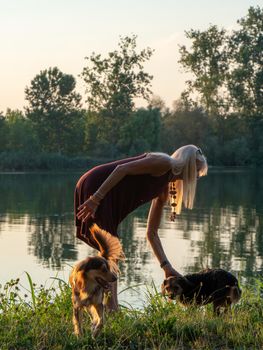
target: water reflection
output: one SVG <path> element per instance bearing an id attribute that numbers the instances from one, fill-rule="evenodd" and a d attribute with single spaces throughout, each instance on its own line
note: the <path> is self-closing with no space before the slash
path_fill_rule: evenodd
<path id="1" fill-rule="evenodd" d="M 160 229 L 160 234 L 165 250 L 175 267 L 183 273 L 197 271 L 204 267 L 222 267 L 235 272 L 240 272 L 247 277 L 263 272 L 263 206 L 261 196 L 263 183 L 261 173 L 253 171 L 225 171 L 221 170 L 212 172 L 198 183 L 198 189 L 195 209 L 191 211 L 184 211 L 174 223 L 169 221 L 169 207 L 165 212 Z M 61 174 L 0 174 L 0 220 L 1 266 L 8 264 L 8 257 L 13 253 L 14 245 L 21 244 L 21 255 L 19 261 L 13 270 L 10 266 L 10 278 L 16 277 L 18 272 L 25 269 L 23 263 L 29 255 L 35 258 L 32 269 L 37 266 L 50 271 L 60 270 L 89 254 L 93 254 L 92 250 L 76 240 L 74 235 L 73 208 L 73 192 L 75 184 L 81 174 L 75 173 Z M 147 215 L 149 206 L 145 205 L 132 214 L 120 225 L 119 230 L 127 259 L 122 268 L 121 282 L 125 286 L 154 279 L 159 283 L 163 276 L 147 242 L 145 236 Z M 22 249 L 24 242 L 27 250 Z"/>
<path id="2" fill-rule="evenodd" d="M 36 218 L 30 222 L 29 226 L 34 228 L 32 232 L 30 233 L 28 241 L 28 250 L 29 254 L 33 254 L 38 258 L 38 262 L 43 262 L 44 266 L 54 269 L 61 269 L 63 262 L 70 260 L 72 261 L 77 260 L 77 251 L 75 247 L 74 230 L 72 223 L 73 219 L 72 215 L 68 215 L 68 218 L 59 216 L 45 218 L 45 217 Z"/>

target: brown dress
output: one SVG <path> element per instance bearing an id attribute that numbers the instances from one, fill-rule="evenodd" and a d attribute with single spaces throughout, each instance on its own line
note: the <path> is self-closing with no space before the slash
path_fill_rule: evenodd
<path id="1" fill-rule="evenodd" d="M 101 185 L 113 171 L 117 165 L 123 164 L 144 158 L 148 154 L 144 154 L 136 157 L 128 158 L 97 166 L 85 173 L 78 181 L 75 190 L 75 221 L 77 229 L 77 237 L 97 249 L 99 248 L 92 238 L 89 228 L 94 222 L 101 228 L 107 231 L 112 235 L 117 236 L 117 228 L 119 223 L 131 212 L 141 205 L 151 200 L 161 194 L 173 176 L 171 170 L 161 176 L 156 177 L 148 174 L 138 175 L 127 175 L 109 191 L 101 201 L 96 211 L 94 219 L 91 219 L 84 223 L 76 218 L 77 208 L 93 194 L 94 194 Z"/>

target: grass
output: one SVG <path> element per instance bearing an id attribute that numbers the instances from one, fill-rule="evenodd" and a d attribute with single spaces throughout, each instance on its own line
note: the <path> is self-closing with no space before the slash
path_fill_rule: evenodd
<path id="1" fill-rule="evenodd" d="M 28 290 L 21 286 L 19 280 L 12 280 L 1 287 L 0 296 L 0 350 L 14 350 L 35 349 L 39 350 L 82 349 L 110 349 L 114 350 L 133 349 L 256 349 L 263 349 L 263 304 L 262 300 L 263 280 L 257 280 L 254 285 L 243 287 L 243 294 L 240 303 L 235 305 L 229 314 L 218 317 L 213 316 L 211 305 L 201 308 L 193 307 L 183 308 L 162 298 L 154 288 L 148 288 L 147 303 L 143 310 L 130 309 L 122 307 L 119 312 L 107 316 L 106 324 L 101 334 L 96 339 L 92 339 L 89 327 L 89 317 L 85 317 L 84 323 L 86 331 L 83 338 L 78 339 L 74 336 L 71 321 L 72 314 L 70 288 L 65 282 L 57 279 L 56 287 L 37 286 L 33 283 L 29 274 L 27 274 L 29 286 Z"/>

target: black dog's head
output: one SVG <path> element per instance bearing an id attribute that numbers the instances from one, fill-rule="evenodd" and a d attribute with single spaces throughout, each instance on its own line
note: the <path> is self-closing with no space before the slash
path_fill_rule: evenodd
<path id="1" fill-rule="evenodd" d="M 167 297 L 172 300 L 176 299 L 176 297 L 180 297 L 181 296 L 185 293 L 193 288 L 193 287 L 192 283 L 182 276 L 178 277 L 172 276 L 164 280 L 163 284 L 161 286 L 162 295 Z"/>

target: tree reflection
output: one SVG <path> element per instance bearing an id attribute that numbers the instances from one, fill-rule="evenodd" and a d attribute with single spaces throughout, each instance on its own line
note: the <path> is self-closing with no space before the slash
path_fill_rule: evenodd
<path id="1" fill-rule="evenodd" d="M 49 217 L 35 218 L 30 224 L 34 229 L 30 235 L 28 241 L 28 250 L 29 254 L 33 254 L 39 259 L 37 260 L 47 267 L 60 270 L 66 261 L 73 261 L 77 260 L 77 250 L 75 246 L 73 219 L 73 215 L 65 217 Z"/>
<path id="2" fill-rule="evenodd" d="M 35 255 L 40 263 L 47 267 L 54 269 L 60 269 L 63 265 L 65 261 L 73 261 L 77 260 L 77 249 L 75 245 L 73 218 L 73 192 L 75 184 L 79 174 L 67 174 L 49 173 L 33 174 L 0 174 L 0 190 L 4 199 L 0 201 L 0 211 L 2 218 L 0 222 L 10 224 L 20 222 L 21 225 L 26 225 L 28 234 L 28 253 Z"/>
<path id="3" fill-rule="evenodd" d="M 242 271 L 245 276 L 252 276 L 256 273 L 262 272 L 263 268 L 263 250 L 262 246 L 263 240 L 262 232 L 263 234 L 262 219 L 263 221 L 261 194 L 263 183 L 261 173 L 254 171 L 241 171 L 239 172 L 213 173 L 202 181 L 198 190 L 197 199 L 197 208 L 194 210 L 183 215 L 179 220 L 183 221 L 184 228 L 183 231 L 185 237 L 189 235 L 189 231 L 194 227 L 198 227 L 199 232 L 202 232 L 203 237 L 202 241 L 192 241 L 194 246 L 198 245 L 199 250 L 199 254 L 193 266 L 188 266 L 188 271 L 199 270 L 203 267 L 222 267 L 229 270 Z"/>
<path id="4" fill-rule="evenodd" d="M 199 182 L 195 209 L 191 211 L 184 210 L 182 215 L 178 216 L 175 223 L 169 223 L 169 207 L 162 223 L 162 231 L 165 237 L 169 235 L 169 225 L 174 225 L 172 229 L 176 231 L 176 237 L 190 242 L 190 252 L 181 252 L 181 254 L 191 254 L 185 267 L 185 271 L 194 272 L 206 267 L 221 267 L 233 271 L 240 271 L 247 277 L 263 271 L 263 206 L 261 197 L 263 182 L 261 174 L 254 171 L 236 171 L 232 172 L 221 170 L 210 174 Z M 66 262 L 74 263 L 78 258 L 78 249 L 76 240 L 73 213 L 73 196 L 75 183 L 81 174 L 52 174 L 10 174 L 0 175 L 0 189 L 1 193 L 0 208 L 0 232 L 3 224 L 10 224 L 10 231 L 12 223 L 26 225 L 28 249 L 28 253 L 34 255 L 41 264 L 52 269 L 62 269 Z M 126 256 L 126 262 L 121 265 L 122 273 L 120 279 L 127 285 L 145 281 L 144 270 L 153 261 L 152 253 L 146 239 L 146 224 L 149 205 L 144 205 L 126 218 L 119 228 L 119 234 L 121 238 Z"/>

